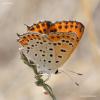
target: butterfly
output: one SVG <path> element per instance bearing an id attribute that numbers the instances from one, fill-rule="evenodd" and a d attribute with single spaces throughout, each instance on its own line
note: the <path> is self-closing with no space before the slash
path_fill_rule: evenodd
<path id="1" fill-rule="evenodd" d="M 49 21 L 45 21 L 41 22 L 41 21 L 36 24 L 31 25 L 33 26 L 28 26 L 27 24 L 27 32 L 20 35 L 18 40 L 17 40 L 19 44 L 21 49 L 20 49 L 25 55 L 28 59 L 33 61 L 37 66 L 37 70 L 38 72 L 43 74 L 45 73 L 49 74 L 53 73 L 57 73 L 58 72 L 58 68 L 62 66 L 68 59 L 77 46 L 84 32 L 84 25 L 82 23 L 75 21 L 60 21 L 53 23 Z"/>

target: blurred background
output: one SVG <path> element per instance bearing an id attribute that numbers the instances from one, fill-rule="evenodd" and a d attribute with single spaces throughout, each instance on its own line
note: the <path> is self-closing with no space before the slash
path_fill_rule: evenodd
<path id="1" fill-rule="evenodd" d="M 70 75 L 74 80 L 75 81 L 79 82 L 80 86 L 78 87 L 71 81 L 69 77 L 63 73 L 56 75 L 52 75 L 48 82 L 47 82 L 53 89 L 54 93 L 57 98 L 57 100 L 100 100 L 100 27 L 100 0 L 0 0 L 0 100 L 50 100 L 52 99 L 48 95 L 44 95 L 43 90 L 41 87 L 37 87 L 34 82 L 35 82 L 34 74 L 32 70 L 32 69 L 27 66 L 21 61 L 18 49 L 18 45 L 16 41 L 17 38 L 16 33 L 21 33 L 26 32 L 26 28 L 23 24 L 31 25 L 38 22 L 39 21 L 49 20 L 53 22 L 63 20 L 74 20 L 79 21 L 83 23 L 85 27 L 85 31 L 83 36 L 77 48 L 69 59 L 62 68 L 64 71 L 69 73 Z M 83 74 L 84 75 L 80 77 L 74 74 L 67 71 L 67 69 L 69 69 Z"/>

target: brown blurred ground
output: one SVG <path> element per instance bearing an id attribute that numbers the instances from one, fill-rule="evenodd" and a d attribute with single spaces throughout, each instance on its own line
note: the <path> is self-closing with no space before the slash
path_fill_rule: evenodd
<path id="1" fill-rule="evenodd" d="M 73 74 L 70 75 L 74 77 L 74 80 L 79 82 L 80 83 L 80 87 L 75 86 L 71 80 L 62 73 L 63 74 L 56 75 L 52 75 L 52 76 L 48 82 L 53 88 L 55 94 L 57 98 L 57 100 L 100 100 L 100 44 L 100 0 L 0 0 L 0 100 L 51 100 L 51 98 L 43 94 L 43 89 L 36 86 L 35 87 L 34 81 L 35 83 L 34 75 L 33 71 L 24 64 L 23 63 L 20 59 L 18 48 L 16 41 L 17 35 L 16 37 L 16 32 L 21 33 L 26 31 L 24 24 L 32 25 L 32 24 L 37 22 L 40 20 L 49 20 L 55 22 L 53 21 L 64 20 L 77 20 L 81 22 L 85 25 L 85 32 L 79 45 L 71 57 L 63 67 L 63 71 L 64 69 L 67 73 L 67 69 L 69 69 L 85 74 L 81 77 L 77 77 Z"/>

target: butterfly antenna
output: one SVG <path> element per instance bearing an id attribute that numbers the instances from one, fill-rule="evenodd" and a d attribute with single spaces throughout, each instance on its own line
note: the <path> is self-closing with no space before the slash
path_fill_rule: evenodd
<path id="1" fill-rule="evenodd" d="M 79 83 L 73 80 L 73 79 L 69 74 L 62 70 L 59 70 L 64 73 L 62 74 L 66 74 L 72 81 L 72 83 L 73 81 L 75 85 L 78 86 L 79 86 Z"/>
<path id="2" fill-rule="evenodd" d="M 76 74 L 80 76 L 84 74 L 80 73 L 78 73 L 74 71 L 68 69 L 66 70 L 72 73 Z"/>

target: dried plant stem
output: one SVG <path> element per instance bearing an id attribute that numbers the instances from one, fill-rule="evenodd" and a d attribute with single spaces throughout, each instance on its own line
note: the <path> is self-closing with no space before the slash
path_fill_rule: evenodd
<path id="1" fill-rule="evenodd" d="M 56 98 L 53 93 L 52 88 L 47 84 L 45 82 L 42 78 L 42 75 L 37 72 L 37 67 L 34 63 L 33 61 L 29 61 L 25 55 L 24 56 L 23 52 L 20 52 L 21 56 L 21 58 L 24 62 L 25 64 L 32 68 L 35 74 L 35 77 L 37 81 L 35 82 L 37 86 L 40 86 L 44 88 L 52 98 L 52 100 L 56 100 Z"/>

